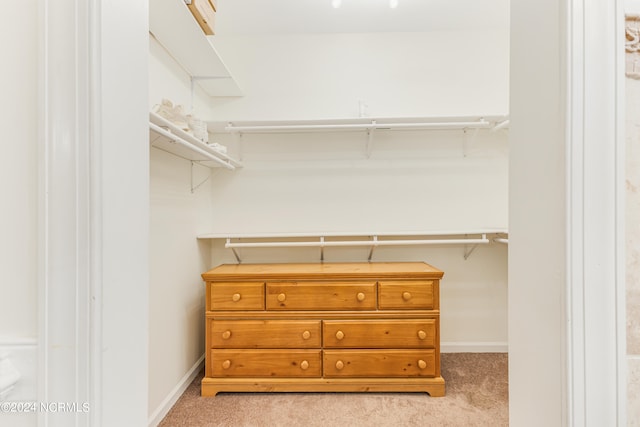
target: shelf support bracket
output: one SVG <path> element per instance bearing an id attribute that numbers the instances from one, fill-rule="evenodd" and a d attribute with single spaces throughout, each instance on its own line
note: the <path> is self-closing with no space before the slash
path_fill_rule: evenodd
<path id="1" fill-rule="evenodd" d="M 468 245 L 465 245 L 464 260 L 467 260 L 477 247 L 479 245 L 475 244 L 469 248 Z"/>
<path id="2" fill-rule="evenodd" d="M 474 128 L 470 137 L 469 133 L 469 129 L 465 127 L 464 132 L 464 139 L 463 156 L 466 157 L 468 153 L 470 146 L 474 146 L 477 136 L 479 129 L 480 128 Z"/>
<path id="3" fill-rule="evenodd" d="M 371 155 L 372 151 L 373 140 L 375 128 L 376 124 L 377 124 L 375 120 L 372 120 L 372 127 L 368 129 L 367 128 L 367 133 L 366 154 L 366 158 L 369 159 Z"/>
<path id="4" fill-rule="evenodd" d="M 235 257 L 238 264 L 242 263 L 241 262 L 241 260 L 237 252 L 235 247 L 231 247 L 233 253 Z M 227 246 L 231 244 L 231 239 L 229 238 L 226 239 Z"/>
<path id="5" fill-rule="evenodd" d="M 465 245 L 464 248 L 465 248 L 464 255 L 464 260 L 466 261 L 469 257 L 475 250 L 478 246 L 478 244 L 474 244 L 469 247 L 469 245 Z M 482 235 L 482 239 L 485 240 L 486 240 L 486 234 L 483 233 Z"/>
<path id="6" fill-rule="evenodd" d="M 190 183 L 191 187 L 191 192 L 192 194 L 200 187 L 204 184 L 211 178 L 212 174 L 211 168 L 206 178 L 202 181 L 199 183 L 194 185 L 194 164 L 197 164 L 197 162 L 192 160 L 190 163 L 191 163 L 191 179 Z"/>
<path id="7" fill-rule="evenodd" d="M 239 161 L 243 161 L 243 135 L 241 131 L 240 132 L 233 130 L 231 130 L 231 132 L 234 136 L 234 138 L 236 142 L 238 154 Z M 227 122 L 227 129 L 233 129 L 233 125 L 230 121 L 228 124 Z"/>
<path id="8" fill-rule="evenodd" d="M 369 252 L 368 259 L 369 263 L 372 259 L 373 253 L 375 249 L 377 246 L 378 236 L 373 236 L 373 239 L 371 247 Z"/>
<path id="9" fill-rule="evenodd" d="M 509 124 L 509 119 L 506 119 L 498 123 L 492 128 L 491 127 L 491 132 L 495 132 L 499 130 L 508 130 Z"/>

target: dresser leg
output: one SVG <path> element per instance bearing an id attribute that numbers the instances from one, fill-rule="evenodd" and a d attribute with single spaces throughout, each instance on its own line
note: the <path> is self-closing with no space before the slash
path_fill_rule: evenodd
<path id="1" fill-rule="evenodd" d="M 201 387 L 201 396 L 204 397 L 215 397 L 219 391 L 216 387 L 210 384 L 205 384 L 205 382 L 202 382 Z"/>
<path id="2" fill-rule="evenodd" d="M 429 385 L 431 386 L 427 387 L 426 392 L 432 397 L 441 397 L 445 396 L 445 384 L 443 383 L 441 384 Z"/>

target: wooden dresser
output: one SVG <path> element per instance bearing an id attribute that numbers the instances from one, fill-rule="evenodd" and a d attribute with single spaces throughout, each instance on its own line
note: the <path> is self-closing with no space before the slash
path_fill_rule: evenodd
<path id="1" fill-rule="evenodd" d="M 427 392 L 432 396 L 444 396 L 445 384 L 440 372 L 439 282 L 444 273 L 425 263 L 410 262 L 406 263 L 350 263 L 222 265 L 202 274 L 206 284 L 206 370 L 202 385 L 202 396 L 212 396 L 219 392 L 381 392 L 386 391 Z"/>

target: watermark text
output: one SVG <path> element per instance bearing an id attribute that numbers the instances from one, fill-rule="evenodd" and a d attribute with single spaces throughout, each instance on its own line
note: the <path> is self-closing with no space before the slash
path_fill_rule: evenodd
<path id="1" fill-rule="evenodd" d="M 36 413 L 40 412 L 45 413 L 86 413 L 90 412 L 90 406 L 88 402 L 0 402 L 0 414 L 5 413 Z"/>

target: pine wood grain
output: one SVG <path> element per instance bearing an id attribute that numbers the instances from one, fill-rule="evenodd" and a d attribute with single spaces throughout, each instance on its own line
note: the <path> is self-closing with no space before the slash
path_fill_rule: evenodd
<path id="1" fill-rule="evenodd" d="M 443 272 L 426 263 L 353 263 L 224 265 L 203 273 L 207 286 L 206 338 L 206 362 L 205 377 L 202 382 L 202 395 L 214 395 L 221 391 L 425 391 L 434 396 L 442 396 L 445 390 L 440 371 L 440 336 L 439 285 Z"/>
<path id="2" fill-rule="evenodd" d="M 377 304 L 376 282 L 336 282 L 330 281 L 325 283 L 313 282 L 279 282 L 266 284 L 266 310 L 374 310 Z"/>
<path id="3" fill-rule="evenodd" d="M 436 363 L 435 350 L 323 350 L 323 376 L 328 377 L 413 377 L 417 376 L 436 377 Z"/>
<path id="4" fill-rule="evenodd" d="M 373 278 L 377 280 L 398 278 L 403 279 L 423 278 L 428 279 L 441 279 L 444 273 L 431 265 L 421 262 L 394 262 L 392 263 L 314 263 L 252 264 L 224 264 L 214 268 L 202 274 L 203 280 L 208 281 L 231 279 L 236 280 L 251 280 L 257 277 L 263 280 L 271 279 L 290 280 L 296 280 L 324 278 L 330 277 L 334 280 L 345 279 L 362 279 Z"/>
<path id="5" fill-rule="evenodd" d="M 210 348 L 321 348 L 321 321 L 317 320 L 218 320 L 208 319 L 208 327 L 210 338 Z"/>
<path id="6" fill-rule="evenodd" d="M 209 294 L 210 296 L 208 310 L 260 310 L 264 309 L 264 283 L 260 282 L 243 282 L 233 283 L 219 282 L 209 288 Z"/>
<path id="7" fill-rule="evenodd" d="M 378 283 L 379 305 L 380 309 L 435 309 L 434 281 L 382 281 Z"/>
<path id="8" fill-rule="evenodd" d="M 222 349 L 220 350 L 211 350 L 211 377 L 237 376 L 244 377 L 321 377 L 322 371 L 321 350 L 234 350 Z"/>
<path id="9" fill-rule="evenodd" d="M 323 321 L 323 347 L 328 348 L 435 348 L 437 338 L 437 318 L 418 320 L 329 320 Z"/>

